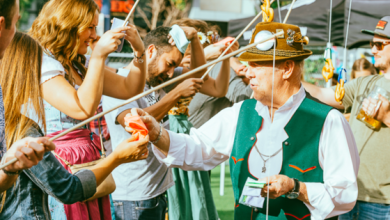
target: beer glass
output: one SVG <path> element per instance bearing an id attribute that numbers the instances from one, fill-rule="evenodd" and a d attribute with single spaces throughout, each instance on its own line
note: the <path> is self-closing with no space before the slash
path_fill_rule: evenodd
<path id="1" fill-rule="evenodd" d="M 378 100 L 376 104 L 375 111 L 376 112 L 379 107 L 381 103 L 378 96 L 379 94 L 386 98 L 387 99 L 389 99 L 390 95 L 390 93 L 386 90 L 378 86 L 375 86 L 372 91 L 368 94 L 368 96 L 363 99 L 360 105 L 359 110 L 357 117 L 357 119 L 364 123 L 369 127 L 374 130 L 378 130 L 380 128 L 382 123 L 373 118 L 373 116 L 363 110 L 363 103 L 365 99 L 373 99 Z"/>

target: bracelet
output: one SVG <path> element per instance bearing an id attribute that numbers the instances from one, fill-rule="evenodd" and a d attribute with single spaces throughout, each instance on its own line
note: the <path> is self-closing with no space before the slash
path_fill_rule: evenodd
<path id="1" fill-rule="evenodd" d="M 141 58 L 145 55 L 145 50 L 140 57 L 137 57 L 135 53 L 136 52 L 133 52 L 134 58 L 135 61 L 139 63 L 143 63 L 145 61 Z"/>
<path id="2" fill-rule="evenodd" d="M 14 176 L 19 175 L 22 171 L 21 170 L 16 172 L 10 172 L 3 169 L 3 171 L 6 175 L 10 176 Z"/>
<path id="3" fill-rule="evenodd" d="M 156 140 L 152 141 L 149 141 L 153 144 L 156 144 L 160 139 L 162 135 L 162 127 L 160 124 L 160 131 L 158 136 Z"/>

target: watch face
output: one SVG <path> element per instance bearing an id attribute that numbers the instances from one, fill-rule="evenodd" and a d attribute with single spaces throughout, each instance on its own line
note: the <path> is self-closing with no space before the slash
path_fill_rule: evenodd
<path id="1" fill-rule="evenodd" d="M 293 192 L 290 193 L 285 196 L 289 199 L 297 199 L 299 195 L 299 193 Z"/>

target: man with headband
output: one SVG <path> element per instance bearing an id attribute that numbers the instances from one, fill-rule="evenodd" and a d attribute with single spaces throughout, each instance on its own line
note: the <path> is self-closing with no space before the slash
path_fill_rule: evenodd
<path id="1" fill-rule="evenodd" d="M 116 219 L 165 219 L 165 215 L 167 204 L 165 192 L 174 185 L 174 183 L 170 169 L 163 163 L 159 162 L 151 150 L 151 145 L 149 145 L 150 153 L 146 160 L 121 165 L 116 169 L 112 173 L 116 183 L 116 191 L 112 194 L 116 213 Z M 180 27 L 176 25 L 171 28 L 167 27 L 159 27 L 148 33 L 144 40 L 146 60 L 142 60 L 138 57 L 138 62 L 147 62 L 148 66 L 147 81 L 144 92 L 181 74 L 174 70 L 181 63 L 184 53 L 190 44 L 192 55 L 191 66 L 192 69 L 206 63 L 202 47 L 195 29 L 187 27 Z M 110 133 L 113 146 L 130 137 L 130 135 L 125 129 L 124 116 L 131 111 L 132 108 L 142 108 L 146 111 L 155 116 L 159 122 L 162 121 L 163 126 L 168 129 L 169 124 L 167 113 L 181 97 L 193 97 L 199 90 L 203 82 L 200 78 L 206 70 L 204 70 L 192 75 L 193 79 L 188 79 L 170 86 L 139 99 L 110 113 L 105 116 Z M 104 96 L 103 99 L 103 109 L 109 109 L 123 102 L 124 101 Z M 125 76 L 129 73 L 127 69 L 119 69 L 118 74 Z"/>
<path id="2" fill-rule="evenodd" d="M 308 44 L 308 39 L 302 36 L 299 27 L 293 25 L 270 22 L 262 22 L 257 25 L 253 33 L 251 44 L 281 31 L 285 33 L 274 41 L 268 41 L 249 50 L 240 56 L 240 60 L 249 62 L 249 69 L 247 73 L 255 99 L 243 101 L 223 110 L 198 129 L 192 129 L 190 135 L 178 134 L 162 129 L 153 117 L 146 115 L 142 110 L 138 111 L 149 130 L 150 140 L 154 142 L 153 150 L 156 157 L 170 167 L 177 167 L 187 170 L 210 170 L 224 161 L 229 160 L 235 200 L 235 219 L 265 219 L 268 213 L 269 219 L 337 219 L 337 216 L 353 208 L 357 197 L 357 178 L 359 159 L 354 138 L 348 123 L 340 112 L 314 100 L 306 93 L 300 82 L 304 59 L 311 55 L 311 51 L 303 49 L 303 44 Z M 269 190 L 269 204 L 266 197 Z"/>

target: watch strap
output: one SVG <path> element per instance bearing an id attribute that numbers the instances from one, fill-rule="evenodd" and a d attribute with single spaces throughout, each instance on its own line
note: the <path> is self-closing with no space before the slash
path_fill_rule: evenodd
<path id="1" fill-rule="evenodd" d="M 300 188 L 300 183 L 298 179 L 294 178 L 293 177 L 294 183 L 294 187 L 292 191 L 290 192 L 293 192 L 298 193 Z"/>

